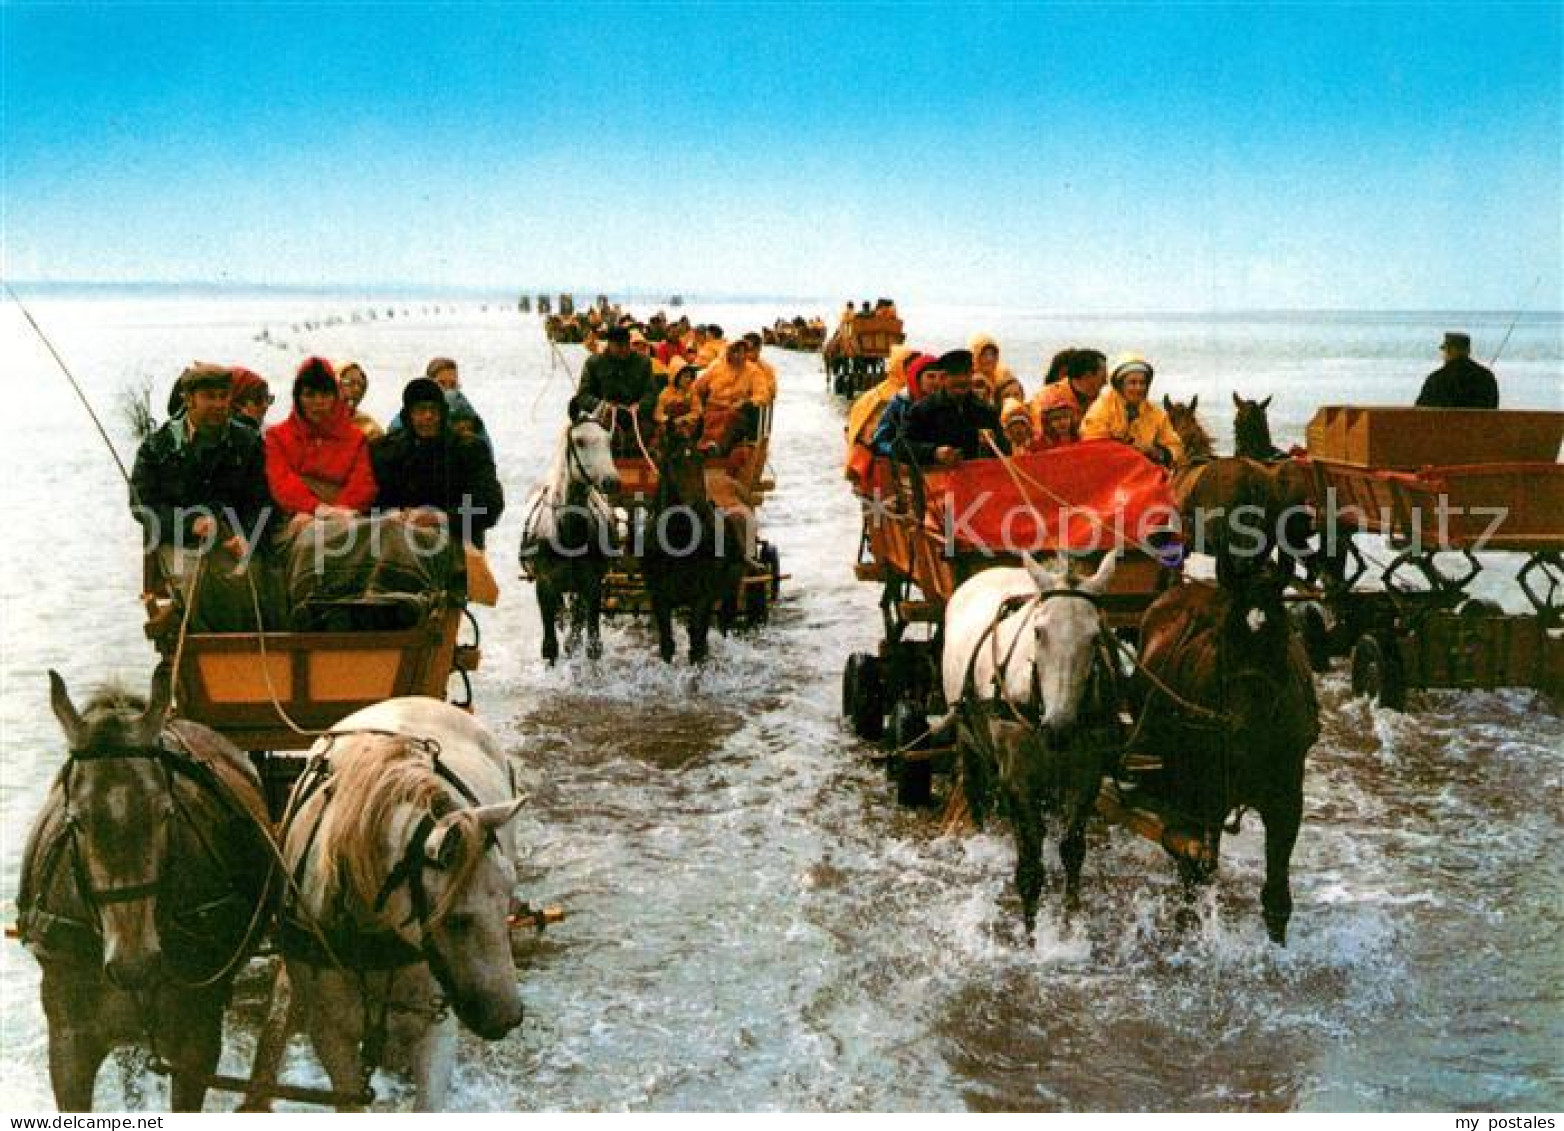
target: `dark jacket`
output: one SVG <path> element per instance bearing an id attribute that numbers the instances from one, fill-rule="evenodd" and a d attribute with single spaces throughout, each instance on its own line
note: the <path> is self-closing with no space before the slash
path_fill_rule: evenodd
<path id="1" fill-rule="evenodd" d="M 633 352 L 622 358 L 615 358 L 604 353 L 589 358 L 583 368 L 577 392 L 572 407 L 590 411 L 595 410 L 600 402 L 607 401 L 617 405 L 635 407 L 643 417 L 649 417 L 654 407 L 658 391 L 649 359 Z"/>
<path id="2" fill-rule="evenodd" d="M 1494 374 L 1487 368 L 1467 357 L 1460 357 L 1451 360 L 1427 377 L 1416 403 L 1416 407 L 1497 409 L 1499 402 L 1497 384 Z"/>
<path id="3" fill-rule="evenodd" d="M 186 420 L 182 415 L 164 424 L 139 446 L 132 475 L 132 512 L 150 533 L 155 533 L 160 545 L 173 545 L 178 538 L 185 546 L 196 547 L 191 528 L 203 508 L 214 517 L 235 523 L 250 542 L 257 543 L 274 515 L 266 479 L 264 448 L 259 433 L 229 421 L 216 441 L 199 443 L 184 436 Z"/>
<path id="4" fill-rule="evenodd" d="M 431 507 L 445 512 L 454 535 L 469 537 L 475 546 L 483 547 L 485 532 L 497 522 L 504 509 L 504 496 L 489 449 L 479 440 L 462 438 L 450 432 L 447 424 L 437 439 L 420 440 L 410 428 L 380 438 L 371 445 L 371 460 L 379 491 L 376 506 L 385 509 Z M 464 499 L 467 506 L 467 529 L 462 528 Z"/>
<path id="5" fill-rule="evenodd" d="M 905 435 L 914 457 L 920 465 L 931 465 L 936 462 L 934 453 L 937 448 L 947 446 L 958 449 L 963 459 L 988 458 L 994 454 L 980 438 L 979 431 L 988 430 L 1001 450 L 1009 450 L 996 409 L 972 395 L 958 402 L 942 391 L 913 403 L 906 415 Z M 902 447 L 898 445 L 893 454 L 902 455 Z"/>

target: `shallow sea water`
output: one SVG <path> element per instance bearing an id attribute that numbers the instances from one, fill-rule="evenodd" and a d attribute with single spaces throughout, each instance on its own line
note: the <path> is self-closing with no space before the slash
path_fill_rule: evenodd
<path id="1" fill-rule="evenodd" d="M 772 460 L 778 485 L 762 520 L 791 577 L 769 627 L 717 643 L 710 667 L 660 666 L 646 626 L 611 626 L 604 660 L 543 667 L 533 595 L 512 576 L 521 500 L 546 463 L 581 350 L 548 348 L 537 321 L 500 301 L 337 297 L 52 297 L 34 309 L 93 399 L 127 461 L 134 450 L 114 404 L 122 388 L 150 379 L 159 393 L 192 358 L 246 363 L 286 393 L 287 375 L 308 352 L 361 361 L 372 379 L 367 408 L 383 420 L 430 355 L 452 355 L 494 438 L 511 509 L 491 538 L 490 559 L 506 590 L 499 608 L 481 611 L 485 665 L 475 680 L 479 715 L 499 733 L 533 796 L 520 824 L 522 895 L 569 910 L 532 948 L 520 976 L 529 1016 L 521 1030 L 492 1045 L 465 1036 L 455 1095 L 461 1109 L 1556 1109 L 1563 1105 L 1564 843 L 1559 802 L 1564 720 L 1534 693 L 1419 693 L 1405 716 L 1353 702 L 1340 668 L 1321 679 L 1324 733 L 1308 764 L 1305 822 L 1292 867 L 1296 911 L 1287 950 L 1268 944 L 1256 909 L 1263 857 L 1257 821 L 1232 840 L 1194 931 L 1179 932 L 1176 878 L 1160 852 L 1116 829 L 1091 832 L 1082 917 L 1066 926 L 1052 888 L 1034 947 L 1019 937 L 1010 840 L 998 832 L 942 837 L 928 815 L 898 809 L 885 777 L 837 718 L 841 663 L 878 639 L 877 592 L 852 577 L 858 511 L 840 478 L 842 408 L 826 394 L 816 357 L 768 350 L 782 383 Z M 134 594 L 139 562 L 122 484 L 74 397 L 12 305 L 0 318 L 7 380 L 28 390 L 4 456 L 4 501 L 12 522 L 0 575 L 0 896 L 13 898 L 23 836 L 62 753 L 43 672 L 57 667 L 78 692 L 111 677 L 142 687 L 153 661 Z M 1230 392 L 1270 396 L 1277 441 L 1297 442 L 1315 405 L 1411 402 L 1445 329 L 1464 328 L 1496 347 L 1506 316 L 1371 315 L 1073 319 L 1008 310 L 905 309 L 913 344 L 952 349 L 973 329 L 993 331 L 1030 388 L 1051 351 L 1067 344 L 1139 349 L 1158 362 L 1157 392 L 1199 396 L 1223 448 L 1230 444 Z M 13 942 L 0 949 L 0 1107 L 50 1108 L 36 963 Z M 1523 319 L 1498 367 L 1507 404 L 1562 408 L 1560 319 Z M 164 1087 L 130 1055 L 100 1074 L 100 1107 L 162 1107 Z M 240 981 L 223 1066 L 244 1070 L 264 989 L 254 974 Z M 740 331 L 796 311 L 766 304 L 689 307 L 690 316 Z M 312 1054 L 296 1039 L 286 1069 L 297 1080 L 320 1079 Z M 1484 589 L 1515 604 L 1502 559 Z M 382 1105 L 406 1106 L 406 1087 L 386 1078 Z"/>

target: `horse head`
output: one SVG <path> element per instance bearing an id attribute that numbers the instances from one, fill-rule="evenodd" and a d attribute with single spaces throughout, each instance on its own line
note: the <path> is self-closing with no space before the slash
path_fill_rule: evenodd
<path id="1" fill-rule="evenodd" d="M 1236 411 L 1234 423 L 1235 452 L 1238 457 L 1270 462 L 1283 456 L 1272 441 L 1267 415 L 1272 398 L 1268 397 L 1263 400 L 1246 400 L 1234 391 L 1232 397 Z"/>
<path id="2" fill-rule="evenodd" d="M 140 988 L 157 977 L 163 953 L 157 926 L 157 900 L 167 862 L 174 805 L 172 786 L 158 744 L 172 699 L 169 667 L 160 665 L 154 675 L 148 700 L 114 691 L 100 691 L 78 712 L 60 675 L 50 670 L 51 703 L 70 750 L 60 780 L 66 827 L 76 861 L 79 896 L 95 917 L 101 934 L 105 974 L 114 984 L 127 989 Z"/>
<path id="3" fill-rule="evenodd" d="M 521 1023 L 522 1009 L 510 949 L 507 918 L 515 875 L 503 830 L 523 803 L 513 796 L 481 805 L 472 799 L 499 794 L 492 780 L 458 778 L 462 753 L 384 735 L 347 732 L 330 747 L 332 794 L 322 805 L 314 870 L 303 883 L 306 895 L 318 915 L 337 907 L 351 920 L 395 935 L 424 958 L 458 1018 L 478 1036 L 495 1040 Z"/>
<path id="4" fill-rule="evenodd" d="M 570 482 L 606 493 L 616 492 L 621 481 L 612 454 L 609 430 L 596 414 L 582 411 L 574 414 L 566 436 Z"/>
<path id="5" fill-rule="evenodd" d="M 1181 404 L 1164 395 L 1163 406 L 1168 415 L 1170 423 L 1183 444 L 1188 462 L 1193 463 L 1208 461 L 1214 456 L 1214 444 L 1211 437 L 1200 422 L 1196 413 L 1198 406 L 1198 394 L 1186 405 Z"/>
<path id="6" fill-rule="evenodd" d="M 1061 558 L 1053 568 L 1023 554 L 1023 564 L 1037 591 L 1035 607 L 1031 615 L 1034 683 L 1041 693 L 1045 738 L 1056 745 L 1062 744 L 1077 721 L 1089 682 L 1101 626 L 1101 615 L 1096 599 L 1105 592 L 1116 567 L 1116 555 L 1109 551 L 1092 576 L 1078 583 L 1071 578 L 1068 560 Z"/>
<path id="7" fill-rule="evenodd" d="M 424 952 L 457 1017 L 478 1036 L 490 1040 L 502 1038 L 522 1021 L 522 1005 L 516 983 L 507 918 L 516 877 L 509 856 L 496 849 L 496 834 L 521 810 L 522 798 L 490 805 L 454 811 L 440 818 L 425 839 L 421 849 L 424 860 L 437 862 L 424 879 L 433 910 L 425 926 Z"/>

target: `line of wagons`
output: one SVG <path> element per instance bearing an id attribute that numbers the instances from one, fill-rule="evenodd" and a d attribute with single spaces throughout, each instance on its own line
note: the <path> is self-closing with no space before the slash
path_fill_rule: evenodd
<path id="1" fill-rule="evenodd" d="M 1564 469 L 1558 461 L 1564 413 L 1339 406 L 1319 409 L 1307 428 L 1307 450 L 1292 456 L 1305 473 L 1314 528 L 1335 534 L 1317 538 L 1307 574 L 1294 577 L 1286 593 L 1292 623 L 1316 672 L 1347 656 L 1353 692 L 1394 710 L 1406 708 L 1409 689 L 1524 687 L 1564 695 Z M 1081 482 L 1090 444 L 1015 458 L 1018 477 L 1002 476 L 992 460 L 955 469 L 927 469 L 879 460 L 872 490 L 861 492 L 865 517 L 855 573 L 878 588 L 883 630 L 877 650 L 849 655 L 842 676 L 841 712 L 855 735 L 879 744 L 902 803 L 921 806 L 931 800 L 933 774 L 953 769 L 957 753 L 947 736 L 930 735 L 930 720 L 947 712 L 940 677 L 945 606 L 961 583 L 984 569 L 1019 564 L 970 514 L 1016 512 L 1043 502 L 1083 509 L 1123 502 L 1122 465 L 1097 453 L 1098 482 Z M 1142 613 L 1170 585 L 1203 584 L 1139 546 L 1128 546 L 1100 604 L 1109 629 L 1133 649 Z M 1198 841 L 1177 827 L 1177 815 L 1127 803 L 1107 780 L 1098 811 L 1174 851 Z M 1480 552 L 1507 555 L 1529 612 L 1510 612 L 1472 590 L 1485 571 Z M 1163 767 L 1132 749 L 1123 752 L 1121 776 L 1136 795 L 1135 782 L 1152 782 Z M 1065 549 L 1095 540 L 1077 531 L 1050 531 L 1043 547 Z M 1134 703 L 1120 703 L 1121 734 L 1132 733 Z M 1375 558 L 1367 535 L 1383 540 L 1389 560 Z"/>

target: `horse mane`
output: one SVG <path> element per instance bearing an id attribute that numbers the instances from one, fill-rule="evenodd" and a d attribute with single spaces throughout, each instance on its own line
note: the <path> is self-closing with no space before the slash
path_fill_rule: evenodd
<path id="1" fill-rule="evenodd" d="M 447 783 L 435 773 L 426 755 L 411 743 L 400 742 L 389 750 L 386 741 L 377 739 L 342 748 L 332 763 L 332 795 L 320 827 L 320 858 L 326 862 L 326 898 L 345 892 L 365 908 L 371 909 L 386 878 L 381 862 L 383 832 L 402 806 L 453 816 L 461 845 L 460 859 L 448 871 L 447 887 L 426 925 L 438 925 L 470 881 L 483 856 L 484 832 L 471 809 L 451 810 Z"/>

